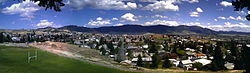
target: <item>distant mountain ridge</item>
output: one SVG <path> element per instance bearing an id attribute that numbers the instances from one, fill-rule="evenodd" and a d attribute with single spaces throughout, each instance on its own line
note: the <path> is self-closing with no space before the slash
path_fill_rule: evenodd
<path id="1" fill-rule="evenodd" d="M 233 34 L 246 35 L 250 35 L 250 33 L 245 32 L 227 31 L 215 31 L 210 29 L 204 28 L 197 26 L 188 26 L 182 25 L 178 26 L 174 26 L 156 25 L 150 26 L 132 25 L 114 26 L 108 26 L 96 28 L 90 28 L 78 26 L 72 25 L 68 25 L 70 26 L 65 26 L 57 29 L 63 29 L 73 31 L 83 32 L 96 33 L 100 33 L 117 34 L 140 34 L 149 33 L 166 34 L 176 34 L 183 35 L 181 34 L 188 35 L 196 34 L 199 35 L 209 35 L 226 34 Z"/>

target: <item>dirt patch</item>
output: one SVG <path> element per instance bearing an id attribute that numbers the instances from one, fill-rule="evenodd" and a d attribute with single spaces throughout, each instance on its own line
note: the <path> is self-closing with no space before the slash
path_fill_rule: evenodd
<path id="1" fill-rule="evenodd" d="M 38 43 L 32 43 L 28 45 L 33 46 L 34 46 L 34 47 L 42 49 L 42 50 L 50 52 L 58 55 L 61 56 L 72 58 L 82 61 L 91 63 L 107 67 L 112 68 L 114 68 L 127 71 L 135 71 L 139 72 L 136 70 L 130 69 L 124 66 L 119 64 L 112 59 L 106 56 L 101 55 L 99 51 L 94 49 L 85 48 L 79 47 L 75 45 L 68 44 L 59 42 L 55 42 L 47 41 L 46 42 Z"/>

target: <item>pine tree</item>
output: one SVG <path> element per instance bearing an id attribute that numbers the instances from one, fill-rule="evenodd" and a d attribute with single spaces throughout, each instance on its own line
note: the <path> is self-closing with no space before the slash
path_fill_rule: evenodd
<path id="1" fill-rule="evenodd" d="M 3 33 L 0 33 L 0 43 L 3 43 L 3 37 L 4 39 Z"/>
<path id="2" fill-rule="evenodd" d="M 128 59 L 127 58 L 125 54 L 126 50 L 124 46 L 124 44 L 123 42 L 119 50 L 118 51 L 116 61 L 120 62 L 121 61 Z"/>
<path id="3" fill-rule="evenodd" d="M 170 60 L 168 59 L 170 58 L 166 58 L 163 63 L 163 67 L 165 68 L 169 68 L 172 67 L 172 64 Z"/>
<path id="4" fill-rule="evenodd" d="M 157 45 L 153 43 L 149 46 L 149 53 L 155 53 L 159 50 L 157 50 Z"/>
<path id="5" fill-rule="evenodd" d="M 106 50 L 103 46 L 100 50 L 100 51 L 102 54 L 103 55 L 107 54 L 106 53 Z"/>
<path id="6" fill-rule="evenodd" d="M 160 56 L 159 58 L 158 53 L 155 53 L 152 57 L 152 61 L 151 68 L 158 68 L 158 66 L 160 62 Z"/>
<path id="7" fill-rule="evenodd" d="M 214 52 L 215 52 L 213 61 L 212 62 L 213 66 L 214 64 L 214 69 L 212 69 L 216 71 L 219 70 L 224 70 L 225 69 L 224 64 L 225 64 L 225 60 L 223 58 L 222 46 L 222 42 L 217 42 L 217 45 Z"/>
<path id="8" fill-rule="evenodd" d="M 243 50 L 243 56 L 242 54 L 243 58 L 244 66 L 243 64 L 245 71 L 245 73 L 250 73 L 250 62 L 249 64 L 250 60 L 250 47 L 245 44 L 242 46 Z"/>
<path id="9" fill-rule="evenodd" d="M 140 54 L 138 57 L 137 66 L 138 66 L 142 67 L 143 65 L 142 56 Z"/>
<path id="10" fill-rule="evenodd" d="M 235 64 L 235 68 L 233 69 L 243 69 L 243 61 L 242 63 L 243 59 L 242 61 L 242 55 L 241 50 L 237 47 L 237 43 L 235 41 L 231 41 L 229 44 L 230 52 L 231 50 L 231 55 L 233 58 L 233 63 Z"/>
<path id="11" fill-rule="evenodd" d="M 110 50 L 110 54 L 113 54 L 111 55 L 115 54 L 115 50 L 113 45 L 112 42 L 109 42 L 107 45 L 107 46 Z"/>

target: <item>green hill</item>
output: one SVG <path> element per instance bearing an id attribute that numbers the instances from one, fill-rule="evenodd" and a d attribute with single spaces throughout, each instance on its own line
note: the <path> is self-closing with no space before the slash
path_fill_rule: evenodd
<path id="1" fill-rule="evenodd" d="M 32 60 L 31 63 L 27 63 L 27 54 L 29 50 L 32 53 L 30 54 L 34 54 L 35 50 L 35 48 L 21 48 L 4 46 L 0 46 L 0 73 L 131 73 L 133 72 L 128 72 L 115 69 L 108 68 L 101 66 L 87 63 L 76 60 L 55 55 L 45 51 L 39 50 L 38 51 L 38 60 Z"/>

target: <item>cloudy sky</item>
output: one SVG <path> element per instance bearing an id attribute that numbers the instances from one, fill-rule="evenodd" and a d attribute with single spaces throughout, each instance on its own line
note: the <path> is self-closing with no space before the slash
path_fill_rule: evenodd
<path id="1" fill-rule="evenodd" d="M 88 27 L 93 28 L 104 26 L 120 26 L 128 24 L 141 25 L 145 26 L 156 25 L 161 25 L 176 26 L 181 25 L 194 26 L 198 26 L 218 31 L 235 31 L 250 32 L 250 22 L 245 19 L 245 17 L 249 12 L 245 10 L 243 11 L 233 11 L 234 9 L 231 3 L 230 4 L 231 0 L 64 0 L 66 6 L 62 7 L 62 12 L 57 12 L 50 10 L 45 11 L 45 9 L 37 6 L 37 3 L 34 3 L 28 0 L 21 2 L 16 1 L 12 0 L 0 0 L 0 29 L 31 29 L 47 27 L 59 27 L 69 25 L 75 25 Z"/>

